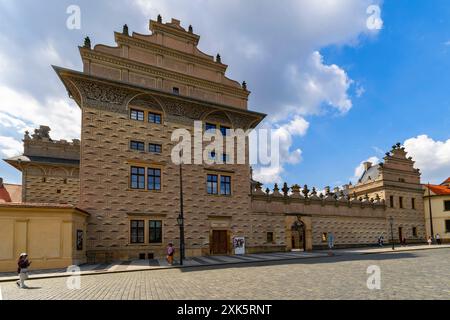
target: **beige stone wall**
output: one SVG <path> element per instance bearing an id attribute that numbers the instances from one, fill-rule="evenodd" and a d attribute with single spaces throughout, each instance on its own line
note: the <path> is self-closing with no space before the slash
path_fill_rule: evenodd
<path id="1" fill-rule="evenodd" d="M 81 230 L 86 238 L 86 214 L 72 208 L 35 207 L 15 205 L 14 206 L 0 205 L 0 257 L 0 272 L 15 272 L 17 269 L 17 260 L 20 253 L 24 252 L 28 253 L 30 261 L 32 261 L 31 269 L 37 270 L 42 269 L 64 268 L 73 265 L 79 265 L 86 262 L 86 247 L 85 242 L 82 250 L 77 250 L 76 242 L 77 230 Z"/>

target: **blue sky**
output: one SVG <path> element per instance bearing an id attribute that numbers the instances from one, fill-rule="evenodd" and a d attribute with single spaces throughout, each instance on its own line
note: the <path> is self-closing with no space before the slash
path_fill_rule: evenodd
<path id="1" fill-rule="evenodd" d="M 193 25 L 195 32 L 201 35 L 200 49 L 211 55 L 220 52 L 223 62 L 229 65 L 228 76 L 239 81 L 246 80 L 252 93 L 249 105 L 251 109 L 267 113 L 269 117 L 264 125 L 275 129 L 283 139 L 283 162 L 277 170 L 256 170 L 259 179 L 267 183 L 284 181 L 322 187 L 341 185 L 353 179 L 361 170 L 361 163 L 367 159 L 378 160 L 397 142 L 403 142 L 423 173 L 423 181 L 439 182 L 450 176 L 450 9 L 447 0 L 388 0 L 384 1 L 368 0 L 286 0 L 282 6 L 277 2 L 265 0 L 257 1 L 178 1 L 174 0 L 70 1 L 63 0 L 31 1 L 0 0 L 0 157 L 5 158 L 20 153 L 22 133 L 41 124 L 51 125 L 54 139 L 78 138 L 80 114 L 77 106 L 71 101 L 51 68 L 51 64 L 82 70 L 77 47 L 88 34 L 94 43 L 113 44 L 113 31 L 119 31 L 125 22 L 133 32 L 148 33 L 148 20 L 161 13 L 166 22 L 172 17 L 180 19 L 183 26 Z M 67 7 L 73 3 L 81 8 L 81 30 L 66 29 Z M 382 30 L 367 29 L 367 7 L 373 4 L 381 8 Z M 0 176 L 11 182 L 20 182 L 19 172 L 2 162 L 0 166 Z"/>

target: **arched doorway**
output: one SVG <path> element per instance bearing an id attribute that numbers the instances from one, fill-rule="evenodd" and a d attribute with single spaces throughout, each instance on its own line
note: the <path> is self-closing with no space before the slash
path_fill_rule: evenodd
<path id="1" fill-rule="evenodd" d="M 294 251 L 301 250 L 306 251 L 306 230 L 305 226 L 303 222 L 299 220 L 297 220 L 292 224 L 291 229 L 291 242 L 292 250 Z"/>

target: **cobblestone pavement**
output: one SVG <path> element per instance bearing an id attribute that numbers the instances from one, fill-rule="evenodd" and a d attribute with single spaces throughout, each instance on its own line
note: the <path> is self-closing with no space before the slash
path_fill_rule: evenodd
<path id="1" fill-rule="evenodd" d="M 58 278 L 27 281 L 31 289 L 25 290 L 18 289 L 13 281 L 0 284 L 3 299 L 181 299 L 321 299 L 450 299 L 450 249 L 364 255 L 349 255 L 332 257 L 224 266 L 218 266 L 133 272 L 86 276 L 81 277 L 81 290 L 69 290 L 66 285 L 68 278 Z M 367 268 L 372 265 L 381 267 L 381 290 L 369 290 L 366 285 L 368 277 Z"/>

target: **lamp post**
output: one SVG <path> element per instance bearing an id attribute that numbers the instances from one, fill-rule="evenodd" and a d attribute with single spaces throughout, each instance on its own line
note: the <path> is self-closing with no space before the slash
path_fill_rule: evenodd
<path id="1" fill-rule="evenodd" d="M 391 238 L 392 246 L 392 250 L 395 250 L 394 238 L 393 227 L 394 219 L 392 216 L 389 218 L 391 230 Z"/>
<path id="2" fill-rule="evenodd" d="M 183 265 L 183 260 L 185 257 L 185 250 L 184 229 L 184 214 L 183 193 L 183 188 L 182 167 L 182 151 L 181 149 L 180 154 L 179 174 L 180 176 L 180 213 L 177 219 L 178 225 L 180 229 L 180 265 Z"/>

